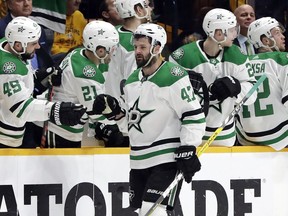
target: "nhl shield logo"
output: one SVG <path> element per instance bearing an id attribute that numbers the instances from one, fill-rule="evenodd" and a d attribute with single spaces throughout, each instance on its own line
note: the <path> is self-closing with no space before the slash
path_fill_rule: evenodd
<path id="1" fill-rule="evenodd" d="M 184 74 L 184 70 L 178 66 L 173 66 L 175 67 L 172 67 L 170 71 L 172 75 L 177 76 L 182 76 Z"/>
<path id="2" fill-rule="evenodd" d="M 174 59 L 177 60 L 182 58 L 184 54 L 184 52 L 183 48 L 180 48 L 176 50 L 171 54 Z"/>
<path id="3" fill-rule="evenodd" d="M 83 74 L 87 77 L 91 77 L 95 76 L 96 72 L 94 68 L 92 66 L 88 65 L 86 66 L 85 66 L 83 70 Z"/>
<path id="4" fill-rule="evenodd" d="M 12 73 L 16 71 L 16 64 L 13 62 L 6 62 L 3 66 L 3 72 L 8 74 Z"/>

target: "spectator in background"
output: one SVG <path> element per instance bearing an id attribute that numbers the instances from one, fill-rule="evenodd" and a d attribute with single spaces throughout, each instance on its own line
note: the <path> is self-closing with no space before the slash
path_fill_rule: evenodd
<path id="1" fill-rule="evenodd" d="M 253 7 L 247 4 L 243 4 L 235 9 L 234 14 L 235 15 L 240 28 L 240 32 L 236 39 L 234 40 L 234 44 L 240 47 L 241 50 L 243 54 L 247 55 L 251 55 L 255 54 L 255 50 L 254 46 L 250 43 L 247 37 L 247 34 L 249 26 L 255 19 L 255 13 Z"/>
<path id="2" fill-rule="evenodd" d="M 4 18 L 7 14 L 7 9 L 8 11 L 7 7 L 6 0 L 0 0 L 0 19 Z"/>
<path id="3" fill-rule="evenodd" d="M 203 39 L 202 35 L 201 35 L 198 33 L 193 32 L 189 31 L 184 31 L 180 33 L 176 39 L 176 40 L 173 41 L 171 45 L 171 50 L 174 51 L 180 47 L 186 44 L 199 40 Z"/>
<path id="4" fill-rule="evenodd" d="M 51 53 L 55 63 L 59 63 L 64 57 L 68 51 L 75 47 L 83 45 L 82 44 L 82 36 L 83 30 L 87 22 L 83 15 L 78 9 L 81 2 L 81 0 L 67 0 L 66 23 L 65 33 L 61 33 L 55 32 L 54 35 L 54 41 L 52 46 Z"/>
<path id="5" fill-rule="evenodd" d="M 115 3 L 115 0 L 98 0 L 98 6 L 97 4 L 98 13 L 96 13 L 97 15 L 97 19 L 101 19 L 105 21 L 110 23 L 115 26 L 122 25 L 124 24 L 124 20 L 120 17 L 119 13 L 118 13 L 114 3 Z"/>
<path id="6" fill-rule="evenodd" d="M 285 42 L 280 25 L 276 19 L 269 17 L 263 17 L 251 23 L 248 32 L 248 37 L 255 46 L 262 51 L 258 54 L 250 57 L 250 70 L 254 71 L 255 79 L 265 74 L 267 77 L 259 88 L 258 97 L 254 104 L 247 106 L 244 105 L 238 115 L 239 117 L 236 123 L 236 129 L 238 141 L 242 145 L 256 145 L 269 146 L 276 150 L 280 150 L 286 147 L 288 142 L 288 69 L 288 60 L 286 52 L 270 52 L 273 51 L 285 51 Z"/>

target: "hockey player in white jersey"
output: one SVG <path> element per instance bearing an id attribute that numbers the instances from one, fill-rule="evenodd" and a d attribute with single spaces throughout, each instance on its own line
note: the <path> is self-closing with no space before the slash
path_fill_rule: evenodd
<path id="1" fill-rule="evenodd" d="M 115 6 L 120 16 L 124 21 L 123 25 L 116 26 L 120 39 L 119 46 L 116 51 L 113 55 L 111 59 L 111 63 L 109 65 L 108 72 L 105 78 L 105 87 L 106 93 L 113 96 L 113 97 L 120 98 L 122 85 L 128 77 L 137 67 L 134 54 L 134 48 L 131 42 L 135 29 L 141 24 L 151 20 L 152 5 L 150 0 L 115 0 Z M 124 137 L 124 145 L 129 146 L 129 140 L 127 136 L 127 132 L 124 125 L 118 124 L 119 128 L 123 133 Z"/>
<path id="2" fill-rule="evenodd" d="M 86 112 L 82 105 L 76 105 L 73 103 L 63 103 L 59 102 L 55 103 L 35 99 L 32 97 L 34 86 L 34 72 L 32 69 L 29 59 L 33 58 L 36 49 L 40 47 L 38 42 L 41 32 L 40 26 L 35 22 L 28 18 L 19 16 L 13 19 L 7 26 L 5 30 L 5 38 L 2 39 L 0 43 L 0 66 L 1 64 L 0 95 L 0 147 L 17 147 L 21 145 L 25 129 L 25 123 L 35 121 L 44 121 L 49 120 L 55 124 L 60 125 L 73 125 L 78 124 L 82 115 Z"/>
<path id="3" fill-rule="evenodd" d="M 285 37 L 283 34 L 285 30 L 283 26 L 276 19 L 269 17 L 264 17 L 255 22 L 254 21 L 254 25 L 249 25 L 250 31 L 249 39 L 255 43 L 257 49 L 257 53 L 269 52 L 278 51 L 285 51 Z M 255 26 L 255 24 L 259 24 L 259 26 Z M 259 33 L 264 33 L 260 36 Z M 261 36 L 261 41 L 260 39 Z"/>
<path id="4" fill-rule="evenodd" d="M 250 61 L 249 68 L 254 71 L 255 78 L 259 78 L 262 74 L 266 74 L 267 78 L 260 87 L 259 90 L 257 99 L 255 103 L 251 105 L 242 107 L 242 111 L 239 112 L 239 118 L 236 124 L 237 137 L 240 144 L 243 145 L 263 145 L 272 147 L 276 150 L 280 150 L 287 146 L 288 140 L 288 53 L 276 51 L 277 50 L 285 50 L 285 36 L 282 34 L 283 30 L 278 22 L 274 18 L 268 17 L 263 17 L 251 23 L 248 30 L 248 37 L 251 42 L 257 49 L 262 51 L 266 50 L 266 52 L 255 55 L 249 57 Z M 275 50 L 275 52 L 270 51 Z"/>
<path id="5" fill-rule="evenodd" d="M 208 114 L 206 117 L 207 126 L 205 135 L 202 139 L 204 144 L 208 139 L 227 117 L 233 109 L 235 104 L 241 100 L 251 88 L 255 80 L 253 75 L 253 71 L 248 70 L 247 65 L 248 61 L 247 56 L 243 55 L 238 47 L 233 44 L 233 40 L 237 37 L 238 29 L 236 18 L 230 11 L 223 9 L 216 8 L 209 11 L 205 16 L 203 22 L 203 28 L 207 35 L 207 39 L 194 42 L 183 46 L 173 52 L 170 56 L 169 61 L 177 63 L 187 69 L 202 74 L 204 80 L 209 87 L 210 95 L 210 104 Z M 233 146 L 236 138 L 234 121 L 231 120 L 211 145 L 229 146 Z M 253 94 L 246 103 L 249 104 L 254 102 L 257 94 Z"/>
<path id="6" fill-rule="evenodd" d="M 141 24 L 151 20 L 151 8 L 149 5 L 149 0 L 116 0 L 114 4 L 121 18 L 124 19 L 124 24 L 120 26 L 116 26 L 120 39 L 119 46 L 116 51 L 112 56 L 105 82 L 105 86 L 106 92 L 114 97 L 119 98 L 121 95 L 120 88 L 120 84 L 123 79 L 127 79 L 128 77 L 137 67 L 134 54 L 134 48 L 131 43 L 131 39 L 136 28 Z"/>
<path id="7" fill-rule="evenodd" d="M 47 133 L 46 146 L 59 148 L 60 147 L 81 147 L 81 143 L 85 124 L 90 117 L 91 123 L 95 120 L 101 120 L 101 116 L 96 116 L 91 113 L 93 103 L 96 96 L 104 93 L 104 82 L 105 80 L 99 68 L 100 63 L 109 64 L 112 53 L 116 50 L 119 41 L 119 37 L 118 33 L 113 25 L 104 21 L 92 21 L 86 25 L 83 31 L 83 48 L 77 48 L 70 52 L 62 61 L 59 66 L 63 71 L 62 76 L 62 81 L 60 87 L 54 87 L 53 101 L 61 101 L 77 103 L 84 105 L 87 109 L 86 113 L 79 124 L 71 127 L 65 127 L 56 125 L 50 122 L 48 126 L 49 132 Z"/>
<path id="8" fill-rule="evenodd" d="M 136 60 L 138 68 L 128 78 L 125 84 L 124 91 L 125 105 L 121 108 L 117 100 L 109 95 L 100 95 L 96 98 L 93 109 L 97 114 L 102 113 L 110 119 L 115 119 L 121 121 L 128 121 L 127 128 L 128 126 L 131 149 L 130 154 L 130 208 L 139 210 L 139 215 L 143 216 L 156 201 L 163 192 L 174 179 L 178 171 L 182 171 L 186 182 L 190 183 L 195 172 L 200 171 L 200 163 L 196 154 L 196 146 L 200 146 L 205 130 L 205 117 L 200 105 L 194 94 L 187 72 L 180 66 L 170 62 L 164 61 L 161 56 L 161 52 L 167 40 L 166 32 L 160 25 L 146 23 L 139 25 L 135 31 L 133 40 Z M 179 184 L 176 191 L 163 201 L 161 205 L 156 209 L 152 215 L 157 216 L 167 216 L 166 208 L 172 210 L 174 201 L 178 198 L 181 186 Z M 124 107 L 126 111 L 122 111 Z"/>

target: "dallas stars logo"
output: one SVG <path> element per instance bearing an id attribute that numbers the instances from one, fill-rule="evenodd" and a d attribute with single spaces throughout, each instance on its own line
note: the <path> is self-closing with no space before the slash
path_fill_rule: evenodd
<path id="1" fill-rule="evenodd" d="M 224 16 L 222 14 L 218 14 L 220 15 L 217 15 L 217 19 L 222 19 Z"/>
<path id="2" fill-rule="evenodd" d="M 210 103 L 209 107 L 213 108 L 219 112 L 220 113 L 222 113 L 222 102 L 217 102 L 219 103 L 211 104 Z"/>
<path id="3" fill-rule="evenodd" d="M 255 23 L 255 24 L 256 29 L 259 25 L 260 27 L 260 22 L 259 21 Z"/>
<path id="4" fill-rule="evenodd" d="M 129 111 L 129 115 L 128 130 L 132 129 L 133 127 L 140 132 L 143 133 L 142 129 L 140 124 L 141 124 L 142 119 L 155 110 L 143 110 L 139 109 L 139 96 L 138 98 L 135 102 L 133 106 Z"/>
<path id="5" fill-rule="evenodd" d="M 105 31 L 102 29 L 98 31 L 98 35 L 103 35 Z"/>
<path id="6" fill-rule="evenodd" d="M 213 58 L 209 60 L 211 64 L 213 64 L 215 66 L 220 62 L 215 58 Z"/>
<path id="7" fill-rule="evenodd" d="M 23 26 L 22 25 L 19 29 L 18 27 L 18 32 L 23 32 L 25 30 Z"/>
<path id="8" fill-rule="evenodd" d="M 180 48 L 178 49 L 172 53 L 172 57 L 177 60 L 181 59 L 183 57 L 184 53 L 184 52 L 183 48 Z"/>

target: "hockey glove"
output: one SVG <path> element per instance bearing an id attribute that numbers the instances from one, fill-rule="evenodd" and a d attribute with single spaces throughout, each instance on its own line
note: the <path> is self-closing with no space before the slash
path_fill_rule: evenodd
<path id="1" fill-rule="evenodd" d="M 46 90 L 48 88 L 49 84 L 55 86 L 60 86 L 61 82 L 62 70 L 58 67 L 49 67 L 46 69 L 39 69 L 35 72 L 34 77 L 34 90 L 36 95 L 40 94 Z"/>
<path id="2" fill-rule="evenodd" d="M 93 113 L 96 114 L 101 114 L 105 116 L 108 120 L 118 120 L 120 119 L 116 119 L 116 116 L 122 113 L 120 112 L 125 113 L 121 108 L 117 100 L 113 97 L 109 95 L 101 94 L 99 95 L 98 95 L 94 101 L 93 106 Z"/>
<path id="3" fill-rule="evenodd" d="M 175 157 L 177 164 L 177 169 L 180 170 L 183 174 L 184 178 L 187 183 L 190 183 L 192 180 L 192 178 L 196 172 L 198 172 L 201 168 L 201 164 L 196 153 L 196 148 L 195 146 L 191 146 L 185 145 L 187 146 L 180 146 L 175 152 Z"/>
<path id="4" fill-rule="evenodd" d="M 237 97 L 237 96 L 241 91 L 241 86 L 239 80 L 238 80 L 231 76 L 225 76 L 227 77 L 220 78 L 215 80 L 209 87 L 209 91 L 210 91 L 212 95 L 210 98 L 211 100 L 215 100 L 216 99 L 220 101 L 222 101 L 229 97 Z"/>
<path id="5" fill-rule="evenodd" d="M 121 147 L 121 146 L 123 143 L 124 139 L 122 133 L 120 132 L 117 124 L 111 125 L 107 125 L 103 123 L 97 122 L 95 125 L 95 138 L 99 140 L 103 140 L 105 142 L 105 146 L 108 147 Z"/>
<path id="6" fill-rule="evenodd" d="M 71 103 L 72 102 L 57 102 L 52 105 L 50 116 L 50 120 L 51 122 L 56 124 L 57 125 L 66 125 L 71 126 L 76 125 L 81 122 L 80 121 L 81 118 L 86 111 L 87 108 L 84 108 L 83 105 Z"/>
<path id="7" fill-rule="evenodd" d="M 188 70 L 190 71 L 187 71 L 189 76 L 190 82 L 192 86 L 195 93 L 198 93 L 201 88 L 202 88 L 203 82 L 206 82 L 203 79 L 203 78 L 202 74 L 198 73 L 194 71 Z"/>

